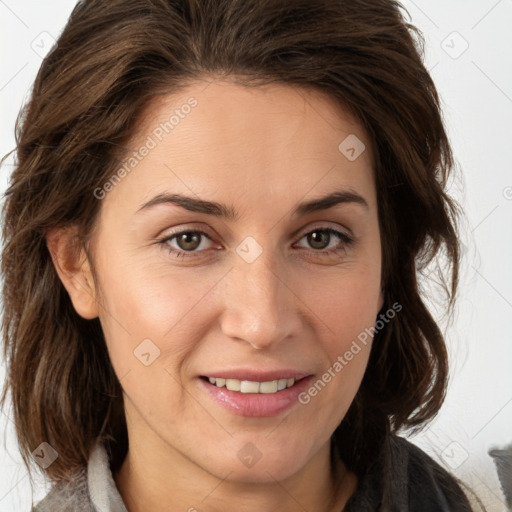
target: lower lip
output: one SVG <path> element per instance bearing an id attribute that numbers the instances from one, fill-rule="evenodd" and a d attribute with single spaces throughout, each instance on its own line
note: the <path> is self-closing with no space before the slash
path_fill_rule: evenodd
<path id="1" fill-rule="evenodd" d="M 285 411 L 298 402 L 298 397 L 308 386 L 313 376 L 309 376 L 298 381 L 292 387 L 273 393 L 266 394 L 244 393 L 229 390 L 225 387 L 220 388 L 199 377 L 200 383 L 211 398 L 231 412 L 239 416 L 254 417 L 270 417 L 275 416 Z"/>

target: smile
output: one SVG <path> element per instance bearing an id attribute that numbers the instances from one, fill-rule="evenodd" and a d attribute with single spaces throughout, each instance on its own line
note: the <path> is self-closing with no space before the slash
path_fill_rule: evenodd
<path id="1" fill-rule="evenodd" d="M 293 377 L 268 380 L 270 376 L 264 376 L 262 380 L 250 380 L 221 377 L 212 377 L 202 376 L 196 380 L 202 392 L 220 407 L 236 415 L 250 417 L 268 417 L 278 415 L 298 404 L 298 397 L 309 385 L 313 377 L 311 374 L 304 376 L 295 371 L 297 379 Z"/>
<path id="2" fill-rule="evenodd" d="M 225 387 L 227 390 L 241 393 L 264 394 L 270 394 L 279 392 L 295 385 L 295 378 L 283 379 L 261 382 L 244 380 L 220 378 L 218 377 L 208 377 L 209 383 L 220 388 Z"/>

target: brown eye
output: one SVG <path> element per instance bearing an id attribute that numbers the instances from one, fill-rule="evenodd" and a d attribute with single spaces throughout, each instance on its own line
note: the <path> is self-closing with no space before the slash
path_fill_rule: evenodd
<path id="1" fill-rule="evenodd" d="M 301 239 L 305 239 L 308 245 L 313 250 L 309 251 L 321 255 L 328 255 L 345 251 L 349 246 L 353 244 L 354 240 L 344 233 L 329 227 L 317 228 L 303 235 Z"/>
<path id="2" fill-rule="evenodd" d="M 188 251 L 196 249 L 200 245 L 201 237 L 200 233 L 194 232 L 185 232 L 177 235 L 176 240 L 179 247 L 184 250 Z"/>
<path id="3" fill-rule="evenodd" d="M 311 232 L 306 235 L 309 243 L 313 248 L 318 249 L 324 249 L 328 246 L 331 236 L 329 232 L 321 230 L 316 230 Z"/>
<path id="4" fill-rule="evenodd" d="M 186 257 L 187 256 L 195 256 L 209 248 L 208 241 L 211 241 L 210 237 L 205 233 L 201 231 L 193 231 L 189 230 L 176 233 L 163 239 L 159 242 L 168 252 L 176 256 Z"/>

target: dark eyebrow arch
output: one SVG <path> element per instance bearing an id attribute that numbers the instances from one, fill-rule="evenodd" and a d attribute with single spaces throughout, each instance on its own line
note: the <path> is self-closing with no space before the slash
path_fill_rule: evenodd
<path id="1" fill-rule="evenodd" d="M 299 216 L 318 211 L 327 210 L 339 204 L 347 203 L 351 203 L 363 206 L 366 210 L 370 208 L 366 200 L 360 195 L 351 191 L 337 191 L 326 196 L 302 203 L 293 211 L 294 216 Z"/>
<path id="2" fill-rule="evenodd" d="M 236 220 L 240 217 L 234 208 L 213 201 L 209 201 L 177 194 L 162 193 L 156 196 L 141 206 L 137 212 L 144 211 L 160 204 L 175 204 L 189 211 L 211 215 L 229 220 Z M 360 195 L 351 191 L 337 191 L 326 196 L 305 202 L 299 204 L 291 213 L 295 216 L 300 216 L 317 211 L 327 210 L 341 203 L 352 203 L 357 204 L 369 209 L 367 201 Z"/>

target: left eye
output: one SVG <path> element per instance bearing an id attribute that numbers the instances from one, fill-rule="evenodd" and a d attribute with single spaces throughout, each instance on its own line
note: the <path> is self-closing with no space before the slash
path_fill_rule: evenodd
<path id="1" fill-rule="evenodd" d="M 324 227 L 322 228 L 317 228 L 302 235 L 301 240 L 305 238 L 312 248 L 312 252 L 320 254 L 329 254 L 346 250 L 347 246 L 353 243 L 353 239 L 344 233 L 332 228 Z M 164 238 L 160 242 L 169 252 L 177 257 L 185 257 L 194 256 L 194 253 L 201 252 L 207 249 L 203 243 L 204 239 L 211 241 L 210 237 L 203 231 L 183 231 Z M 330 246 L 333 236 L 341 241 Z"/>
<path id="2" fill-rule="evenodd" d="M 201 231 L 184 231 L 165 238 L 160 242 L 166 246 L 171 253 L 175 252 L 177 256 L 185 256 L 187 252 L 198 252 L 195 250 L 202 246 L 202 238 L 206 237 L 209 241 L 210 239 L 207 234 Z M 175 240 L 179 247 L 173 247 L 169 244 Z"/>
<path id="3" fill-rule="evenodd" d="M 302 238 L 306 238 L 313 248 L 320 250 L 329 249 L 323 253 L 331 253 L 346 249 L 346 246 L 350 245 L 353 241 L 348 235 L 332 228 L 317 228 L 303 235 Z M 338 243 L 333 246 L 329 247 L 329 243 L 333 235 L 342 241 L 342 244 Z M 328 246 L 324 247 L 326 240 Z"/>

